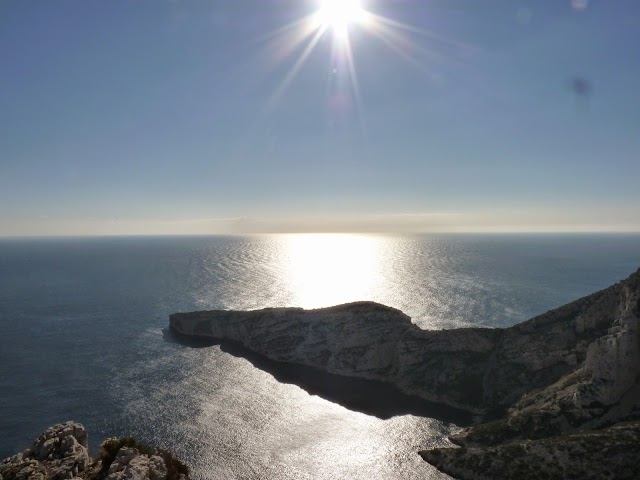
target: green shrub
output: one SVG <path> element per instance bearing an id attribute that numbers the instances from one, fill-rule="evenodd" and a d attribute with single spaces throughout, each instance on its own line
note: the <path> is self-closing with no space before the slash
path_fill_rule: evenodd
<path id="1" fill-rule="evenodd" d="M 168 471 L 167 480 L 179 480 L 181 474 L 188 476 L 190 472 L 189 467 L 176 458 L 174 456 L 172 452 L 168 450 L 162 449 L 157 452 L 164 458 L 166 466 Z"/>

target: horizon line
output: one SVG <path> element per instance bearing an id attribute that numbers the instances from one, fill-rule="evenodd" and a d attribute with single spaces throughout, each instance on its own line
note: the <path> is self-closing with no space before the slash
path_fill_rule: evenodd
<path id="1" fill-rule="evenodd" d="M 182 233 L 120 233 L 54 234 L 0 234 L 0 239 L 40 239 L 89 238 L 122 238 L 185 237 L 238 237 L 261 236 L 294 235 L 361 235 L 365 236 L 386 235 L 448 235 L 452 234 L 461 235 L 582 235 L 593 235 L 600 234 L 607 235 L 640 234 L 640 229 L 636 230 L 469 230 L 418 231 L 317 231 L 243 232 Z"/>

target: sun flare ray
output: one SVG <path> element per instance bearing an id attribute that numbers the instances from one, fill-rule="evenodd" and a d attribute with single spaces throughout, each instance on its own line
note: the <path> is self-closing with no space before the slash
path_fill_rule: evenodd
<path id="1" fill-rule="evenodd" d="M 380 29 L 380 26 L 385 26 L 386 28 L 398 31 L 405 31 L 409 33 L 427 37 L 433 41 L 459 47 L 471 47 L 471 45 L 448 38 L 437 34 L 431 31 L 391 19 L 387 17 L 371 13 L 370 14 L 370 22 L 376 24 Z"/>
<path id="2" fill-rule="evenodd" d="M 372 34 L 375 36 L 400 57 L 419 70 L 425 73 L 429 73 L 427 67 L 423 62 L 421 62 L 410 53 L 411 48 L 409 48 L 411 44 L 407 45 L 408 41 L 397 33 L 383 28 L 372 30 Z"/>
<path id="3" fill-rule="evenodd" d="M 364 120 L 363 110 L 364 108 L 361 98 L 360 87 L 350 40 L 349 40 L 348 36 L 344 43 L 345 55 L 352 89 L 355 99 L 356 109 L 364 133 L 366 134 L 366 126 Z"/>
<path id="4" fill-rule="evenodd" d="M 286 91 L 297 75 L 321 38 L 325 30 L 319 29 L 308 43 L 306 47 L 292 66 L 288 71 L 281 83 L 277 86 L 276 90 L 267 103 L 267 110 L 272 109 L 280 100 L 285 91 Z"/>
<path id="5" fill-rule="evenodd" d="M 282 100 L 315 49 L 321 44 L 321 40 L 327 35 L 331 36 L 331 73 L 340 75 L 340 79 L 335 83 L 329 82 L 327 105 L 331 106 L 334 96 L 345 98 L 355 107 L 356 118 L 366 138 L 366 123 L 360 83 L 353 46 L 352 37 L 362 31 L 375 37 L 395 54 L 425 75 L 432 77 L 432 61 L 455 60 L 455 55 L 451 54 L 453 49 L 472 48 L 467 45 L 442 37 L 436 33 L 369 11 L 365 4 L 366 0 L 317 0 L 317 8 L 311 13 L 272 32 L 263 38 L 270 46 L 274 60 L 280 63 L 294 59 L 263 108 L 262 115 L 272 111 Z M 431 39 L 429 48 L 422 47 L 420 42 L 415 39 L 419 36 Z M 334 113 L 338 114 L 339 107 Z"/>

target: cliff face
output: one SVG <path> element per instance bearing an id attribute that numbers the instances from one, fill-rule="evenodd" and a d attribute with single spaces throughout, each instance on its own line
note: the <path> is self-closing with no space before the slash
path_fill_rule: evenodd
<path id="1" fill-rule="evenodd" d="M 509 406 L 507 417 L 491 424 L 491 428 L 472 428 L 455 437 L 456 442 L 466 446 L 491 444 L 504 442 L 505 438 L 539 438 L 580 428 L 596 428 L 640 413 L 640 269 L 625 280 L 610 287 L 506 330 L 485 375 L 485 402 Z"/>
<path id="2" fill-rule="evenodd" d="M 436 449 L 420 452 L 421 456 L 432 465 L 457 479 L 472 480 L 493 480 L 500 479 L 529 480 L 552 479 L 607 480 L 638 480 L 640 473 L 640 467 L 637 460 L 637 453 L 640 442 L 640 421 L 622 423 L 602 430 L 577 432 L 569 435 L 525 442 L 509 443 L 488 447 L 452 448 Z"/>
<path id="3" fill-rule="evenodd" d="M 174 314 L 170 316 L 171 328 L 180 334 L 211 337 L 241 342 L 247 348 L 276 361 L 296 363 L 321 368 L 333 373 L 369 378 L 382 378 L 394 369 L 396 345 L 406 330 L 413 327 L 409 318 L 400 311 L 372 303 L 357 303 L 330 308 L 308 311 L 296 308 L 270 309 L 244 312 L 220 311 Z"/>
<path id="4" fill-rule="evenodd" d="M 640 313 L 640 269 L 624 281 L 606 289 L 507 329 L 470 328 L 438 331 L 425 331 L 418 328 L 400 311 L 370 302 L 362 302 L 315 310 L 292 308 L 267 309 L 255 311 L 218 311 L 179 313 L 170 316 L 170 327 L 179 334 L 232 340 L 275 361 L 295 363 L 319 368 L 335 374 L 379 380 L 393 384 L 406 393 L 473 412 L 503 411 L 510 407 L 512 416 L 525 415 L 534 429 L 536 420 L 526 412 L 547 412 L 561 418 L 562 428 L 611 415 L 620 418 L 635 409 L 640 371 L 638 320 Z"/>

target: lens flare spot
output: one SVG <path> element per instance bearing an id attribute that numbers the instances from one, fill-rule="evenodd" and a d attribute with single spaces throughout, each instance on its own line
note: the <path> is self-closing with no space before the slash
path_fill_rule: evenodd
<path id="1" fill-rule="evenodd" d="M 579 11 L 582 10 L 586 9 L 588 6 L 589 0 L 572 0 L 571 2 L 572 8 Z"/>

